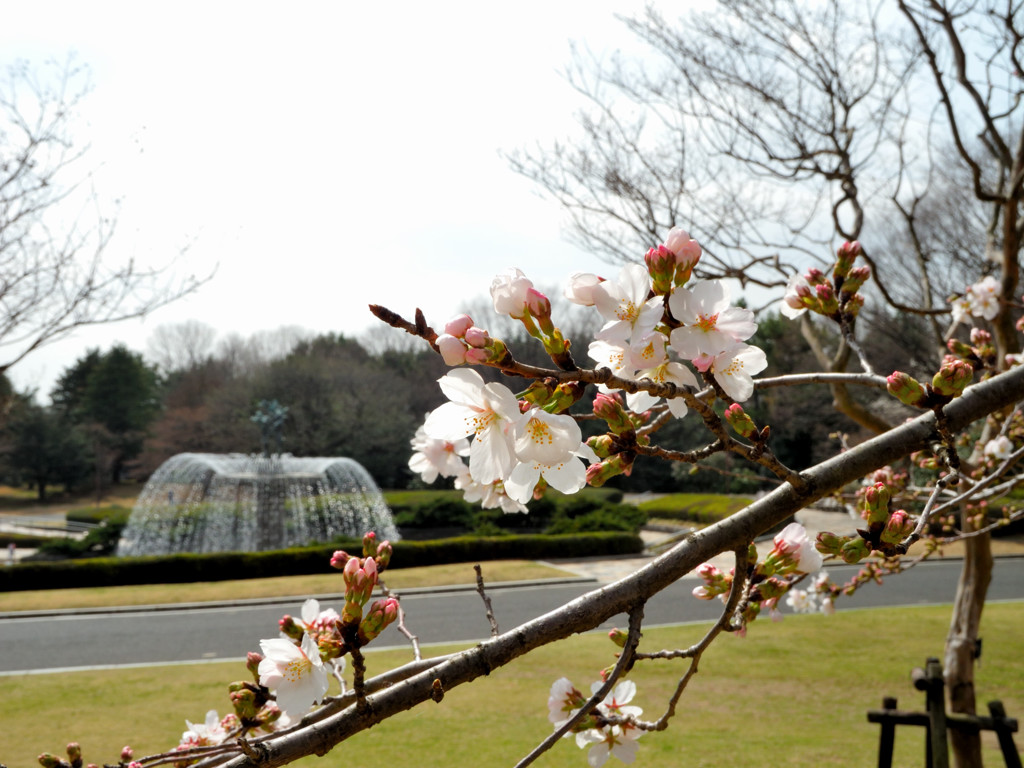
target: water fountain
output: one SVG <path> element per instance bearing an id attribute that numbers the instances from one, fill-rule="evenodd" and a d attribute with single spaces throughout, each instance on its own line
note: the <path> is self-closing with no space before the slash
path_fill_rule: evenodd
<path id="1" fill-rule="evenodd" d="M 367 470 L 350 458 L 272 456 L 184 453 L 165 461 L 151 477 L 140 495 L 118 545 L 118 556 L 231 551 L 258 551 L 327 542 L 339 536 L 361 538 L 366 531 L 375 531 L 379 539 L 396 540 L 399 536 L 382 495 Z"/>

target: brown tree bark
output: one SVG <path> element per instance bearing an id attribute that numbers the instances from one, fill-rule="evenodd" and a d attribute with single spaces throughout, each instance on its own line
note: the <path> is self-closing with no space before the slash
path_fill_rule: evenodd
<path id="1" fill-rule="evenodd" d="M 976 710 L 974 679 L 975 660 L 980 652 L 980 623 L 993 566 L 990 535 L 986 533 L 965 540 L 965 556 L 958 586 L 950 628 L 946 643 L 944 668 L 951 712 L 974 714 Z M 980 733 L 954 729 L 950 733 L 954 764 L 959 768 L 978 768 L 982 766 Z"/>

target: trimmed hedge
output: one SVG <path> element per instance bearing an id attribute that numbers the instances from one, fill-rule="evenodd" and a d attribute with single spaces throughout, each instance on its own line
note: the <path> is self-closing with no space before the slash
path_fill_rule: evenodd
<path id="1" fill-rule="evenodd" d="M 642 502 L 637 506 L 651 518 L 687 521 L 710 524 L 726 518 L 749 505 L 755 500 L 751 497 L 693 493 L 677 493 Z"/>
<path id="2" fill-rule="evenodd" d="M 7 532 L 0 532 L 0 545 L 5 551 L 10 542 L 14 542 L 16 547 L 36 549 L 51 538 L 49 537 Z"/>
<path id="3" fill-rule="evenodd" d="M 568 496 L 552 492 L 529 502 L 527 514 L 506 514 L 499 509 L 484 509 L 464 501 L 460 491 L 399 491 L 384 493 L 397 527 L 415 537 L 418 530 L 433 532 L 447 529 L 473 536 L 499 536 L 517 533 L 559 534 L 604 531 L 622 531 L 637 532 L 647 518 L 630 506 L 621 505 L 622 491 L 608 488 L 585 488 L 580 493 Z"/>
<path id="4" fill-rule="evenodd" d="M 21 563 L 0 569 L 0 591 L 8 591 L 166 583 L 181 583 L 323 573 L 329 570 L 328 562 L 334 551 L 340 548 L 353 552 L 361 551 L 361 543 L 354 541 L 327 546 L 247 553 L 188 554 L 132 558 L 105 557 L 66 561 Z M 547 559 L 634 554 L 643 550 L 641 537 L 624 533 L 596 533 L 560 536 L 541 536 L 463 537 L 431 541 L 400 541 L 395 543 L 391 567 L 397 568 L 504 559 Z"/>

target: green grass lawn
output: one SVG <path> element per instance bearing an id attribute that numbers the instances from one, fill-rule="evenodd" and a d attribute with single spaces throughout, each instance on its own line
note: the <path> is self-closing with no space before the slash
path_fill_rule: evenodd
<path id="1" fill-rule="evenodd" d="M 911 686 L 909 672 L 931 655 L 940 655 L 949 619 L 949 606 L 838 612 L 835 616 L 789 616 L 782 622 L 756 621 L 746 639 L 723 637 L 708 651 L 669 731 L 641 738 L 636 766 L 658 768 L 775 766 L 859 768 L 877 763 L 878 727 L 867 722 L 866 710 L 879 707 L 883 696 L 897 696 L 902 709 L 923 710 L 924 697 Z M 228 711 L 225 683 L 246 676 L 242 662 L 6 677 L 0 704 L 0 761 L 10 768 L 31 768 L 39 751 L 60 752 L 69 739 L 81 742 L 86 762 L 114 762 L 123 744 L 132 743 L 138 755 L 165 750 L 177 743 L 186 718 L 199 723 L 208 709 Z M 423 705 L 355 737 L 323 758 L 308 758 L 300 764 L 325 768 L 359 765 L 400 766 L 511 766 L 551 731 L 546 718 L 546 698 L 551 683 L 564 674 L 583 690 L 612 659 L 614 648 L 602 633 L 592 633 L 540 650 L 475 683 L 448 691 L 442 703 Z M 978 671 L 979 701 L 1002 699 L 1010 717 L 1024 718 L 1024 666 L 1020 662 L 1020 639 L 1024 631 L 1024 602 L 988 605 L 983 620 L 984 656 Z M 676 662 L 640 663 L 631 675 L 638 685 L 637 703 L 651 719 L 657 716 L 682 667 Z M 643 650 L 683 647 L 699 637 L 700 627 L 654 628 L 644 632 Z M 897 728 L 895 766 L 923 765 L 923 729 Z M 539 766 L 586 766 L 585 754 L 567 739 L 538 761 Z M 369 653 L 371 673 L 405 662 L 408 652 Z M 986 765 L 1001 764 L 989 737 Z"/>

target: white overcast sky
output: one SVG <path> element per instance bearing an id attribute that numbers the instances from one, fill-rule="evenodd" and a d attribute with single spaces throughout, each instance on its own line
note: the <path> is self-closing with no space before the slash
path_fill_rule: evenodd
<path id="1" fill-rule="evenodd" d="M 573 40 L 598 52 L 637 51 L 638 44 L 614 15 L 640 13 L 643 3 L 605 0 L 521 0 L 515 3 L 461 2 L 176 2 L 39 2 L 7 4 L 0 30 L 0 66 L 19 58 L 37 62 L 74 54 L 91 68 L 94 90 L 85 103 L 81 140 L 92 143 L 89 158 L 102 199 L 123 199 L 113 251 L 150 265 L 169 261 L 190 244 L 175 268 L 180 274 L 218 272 L 199 292 L 140 321 L 93 329 L 34 354 L 10 371 L 18 388 L 38 387 L 44 401 L 54 379 L 88 349 L 123 342 L 142 352 L 155 326 L 196 318 L 224 333 L 250 333 L 294 324 L 317 332 L 361 333 L 374 322 L 366 304 L 382 303 L 408 316 L 420 305 L 431 322 L 443 323 L 463 300 L 485 294 L 492 275 L 516 265 L 542 286 L 558 283 L 575 270 L 610 272 L 612 268 L 563 241 L 563 211 L 510 169 L 498 153 L 573 135 L 575 98 L 562 76 Z"/>

